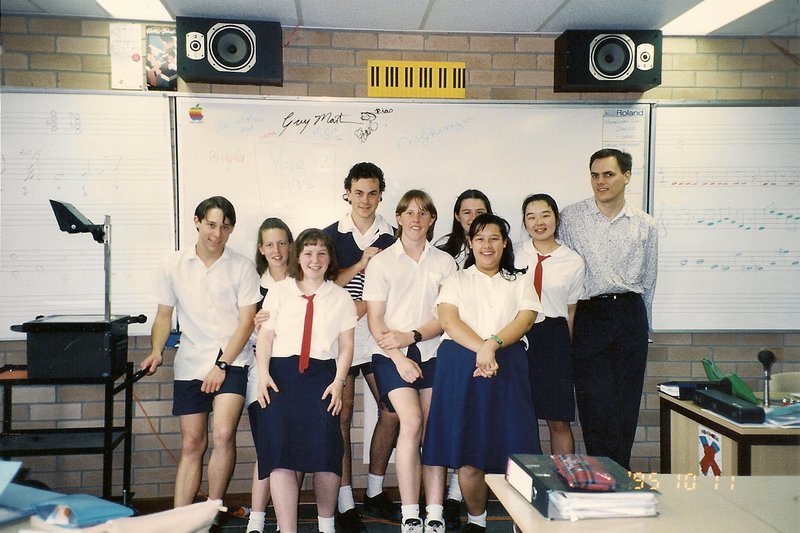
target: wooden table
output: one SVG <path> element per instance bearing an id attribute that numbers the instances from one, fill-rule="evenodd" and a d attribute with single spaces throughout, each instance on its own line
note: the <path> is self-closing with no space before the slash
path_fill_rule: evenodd
<path id="1" fill-rule="evenodd" d="M 701 426 L 719 435 L 722 449 L 721 475 L 800 475 L 800 428 L 781 428 L 765 424 L 740 424 L 696 405 L 692 402 L 675 398 L 664 393 L 659 393 L 660 405 L 660 429 L 661 473 L 698 473 L 698 447 L 699 431 Z"/>
<path id="2" fill-rule="evenodd" d="M 692 475 L 660 474 L 645 475 L 645 480 L 659 490 L 658 516 L 645 518 L 593 519 L 572 522 L 548 520 L 506 482 L 502 474 L 488 474 L 485 480 L 522 533 L 581 532 L 608 533 L 670 533 L 695 531 L 728 533 L 737 532 L 797 532 L 800 521 L 800 476 L 768 476 L 703 478 Z"/>

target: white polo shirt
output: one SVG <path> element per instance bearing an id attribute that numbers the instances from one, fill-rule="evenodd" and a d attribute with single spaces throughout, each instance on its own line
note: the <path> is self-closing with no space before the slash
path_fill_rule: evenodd
<path id="1" fill-rule="evenodd" d="M 259 287 L 259 277 L 252 261 L 228 247 L 224 248 L 222 256 L 208 268 L 197 255 L 194 247 L 176 252 L 166 259 L 156 280 L 156 297 L 159 304 L 175 307 L 182 334 L 181 341 L 174 362 L 174 379 L 179 380 L 204 379 L 213 366 L 221 350 L 225 348 L 239 325 L 239 308 L 256 304 L 261 298 Z M 251 355 L 247 342 L 232 364 L 242 367 L 250 362 Z"/>
<path id="2" fill-rule="evenodd" d="M 543 320 L 543 308 L 535 293 L 531 273 L 517 274 L 515 279 L 505 279 L 499 272 L 490 278 L 474 265 L 458 272 L 446 280 L 436 301 L 437 305 L 441 303 L 452 304 L 458 308 L 459 318 L 484 340 L 501 330 L 516 317 L 520 310 L 532 310 L 537 312 L 537 322 Z M 451 339 L 446 332 L 442 336 L 442 340 Z"/>
<path id="3" fill-rule="evenodd" d="M 355 305 L 348 292 L 331 281 L 325 281 L 315 293 L 310 358 L 322 360 L 336 359 L 338 355 L 338 339 L 340 332 L 355 328 L 357 316 Z M 287 278 L 276 283 L 267 293 L 263 307 L 270 312 L 270 318 L 262 327 L 275 331 L 271 357 L 288 357 L 300 354 L 307 302 L 293 278 Z"/>
<path id="4" fill-rule="evenodd" d="M 399 238 L 393 245 L 371 259 L 366 270 L 366 279 L 363 296 L 364 301 L 381 301 L 386 302 L 384 321 L 390 329 L 402 331 L 417 329 L 438 316 L 435 307 L 435 301 L 444 280 L 457 271 L 454 259 L 448 254 L 426 243 L 418 263 L 406 254 Z M 423 362 L 433 358 L 440 343 L 440 336 L 417 343 Z M 377 344 L 375 340 L 370 338 L 373 353 L 389 356 Z"/>
<path id="5" fill-rule="evenodd" d="M 568 305 L 574 304 L 583 297 L 584 291 L 585 264 L 580 255 L 562 243 L 557 249 L 549 253 L 550 257 L 542 262 L 542 293 L 541 302 L 544 309 L 544 316 L 553 318 L 568 316 Z M 514 245 L 515 261 L 518 268 L 528 267 L 528 274 L 533 278 L 538 260 L 538 253 L 530 238 L 522 242 Z"/>

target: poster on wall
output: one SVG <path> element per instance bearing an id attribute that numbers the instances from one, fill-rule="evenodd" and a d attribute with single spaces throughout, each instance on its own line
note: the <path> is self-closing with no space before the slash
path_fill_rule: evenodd
<path id="1" fill-rule="evenodd" d="M 720 466 L 722 462 L 722 445 L 721 436 L 705 427 L 699 425 L 698 446 L 698 474 L 702 476 L 711 477 L 721 476 L 722 472 Z"/>
<path id="2" fill-rule="evenodd" d="M 146 81 L 148 90 L 160 90 L 173 91 L 177 90 L 177 40 L 175 27 L 163 26 L 146 26 Z"/>
<path id="3" fill-rule="evenodd" d="M 111 67 L 111 89 L 143 90 L 142 74 L 142 60 L 141 25 L 134 23 L 109 23 Z"/>

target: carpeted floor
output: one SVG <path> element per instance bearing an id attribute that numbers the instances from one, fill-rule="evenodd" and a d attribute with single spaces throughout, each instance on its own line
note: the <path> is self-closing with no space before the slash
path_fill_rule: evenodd
<path id="1" fill-rule="evenodd" d="M 498 501 L 490 500 L 487 510 L 488 514 L 487 533 L 512 533 L 512 522 L 506 511 Z M 220 514 L 211 529 L 211 533 L 246 533 L 247 518 L 242 518 L 229 514 Z M 300 503 L 298 533 L 313 533 L 317 532 L 316 508 L 313 503 Z M 391 522 L 367 516 L 362 513 L 362 519 L 368 533 L 395 533 L 399 531 L 401 525 L 397 522 Z M 270 507 L 267 512 L 267 520 L 265 533 L 275 533 L 276 525 L 273 509 Z M 462 522 L 465 521 L 466 514 L 464 510 L 462 514 Z M 361 504 L 357 504 L 357 508 L 361 509 Z"/>

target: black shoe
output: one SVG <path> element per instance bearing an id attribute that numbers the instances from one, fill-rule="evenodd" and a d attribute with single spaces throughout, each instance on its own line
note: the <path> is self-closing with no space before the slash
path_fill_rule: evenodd
<path id="1" fill-rule="evenodd" d="M 342 513 L 337 513 L 335 520 L 337 531 L 344 533 L 360 533 L 366 529 L 356 508 L 352 508 Z"/>
<path id="2" fill-rule="evenodd" d="M 462 533 L 486 533 L 486 527 L 477 524 L 471 523 L 466 523 L 462 529 Z"/>
<path id="3" fill-rule="evenodd" d="M 461 528 L 461 501 L 449 498 L 445 500 L 443 507 L 443 516 L 447 530 L 457 530 Z"/>
<path id="4" fill-rule="evenodd" d="M 394 521 L 399 521 L 401 513 L 400 505 L 391 500 L 386 491 L 384 491 L 373 497 L 368 497 L 365 492 L 363 504 L 363 509 L 365 513 L 387 520 Z"/>

